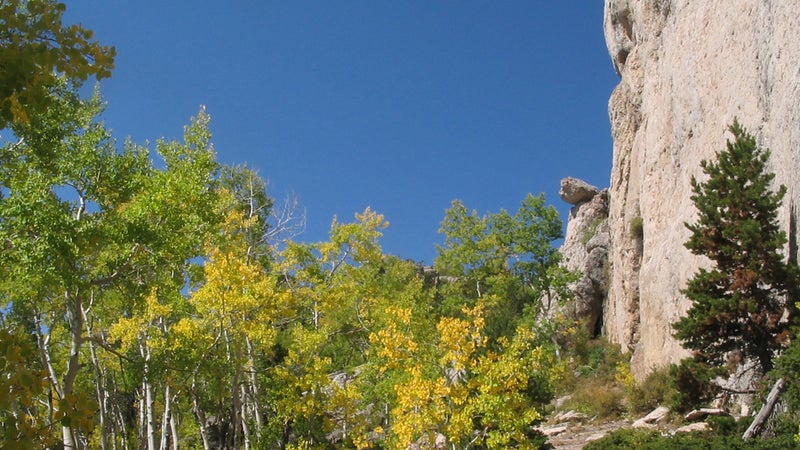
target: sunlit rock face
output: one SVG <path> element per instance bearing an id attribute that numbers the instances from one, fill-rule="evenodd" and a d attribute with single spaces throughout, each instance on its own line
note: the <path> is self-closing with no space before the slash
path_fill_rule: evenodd
<path id="1" fill-rule="evenodd" d="M 691 199 L 690 178 L 701 175 L 700 160 L 713 158 L 730 136 L 726 128 L 735 118 L 758 139 L 759 144 L 772 150 L 771 168 L 777 175 L 776 181 L 789 188 L 780 217 L 792 239 L 793 214 L 800 199 L 800 27 L 800 14 L 796 1 L 730 0 L 605 0 L 604 30 L 609 53 L 621 79 L 609 100 L 609 112 L 614 146 L 609 195 L 610 273 L 608 298 L 603 309 L 603 332 L 633 355 L 632 369 L 639 379 L 652 369 L 678 360 L 687 354 L 673 337 L 670 325 L 688 309 L 688 302 L 680 291 L 693 272 L 706 261 L 689 253 L 683 246 L 689 235 L 683 223 L 693 220 L 695 212 Z M 796 240 L 791 241 L 787 254 L 796 255 Z"/>

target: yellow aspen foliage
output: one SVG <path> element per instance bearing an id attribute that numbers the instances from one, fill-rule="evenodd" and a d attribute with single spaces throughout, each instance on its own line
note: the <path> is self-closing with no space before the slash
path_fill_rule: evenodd
<path id="1" fill-rule="evenodd" d="M 281 365 L 275 367 L 274 372 L 276 382 L 281 387 L 280 394 L 281 398 L 277 402 L 278 414 L 286 421 L 292 421 L 298 418 L 321 416 L 327 409 L 327 399 L 330 387 L 330 381 L 328 375 L 331 371 L 331 358 L 321 356 L 318 351 L 327 338 L 325 332 L 316 332 L 312 330 L 304 330 L 296 326 L 291 332 L 293 344 Z"/>
<path id="2" fill-rule="evenodd" d="M 384 361 L 384 363 L 379 370 L 382 372 L 402 367 L 405 360 L 417 353 L 418 347 L 413 337 L 409 332 L 412 312 L 410 308 L 399 308 L 390 306 L 385 311 L 389 321 L 386 327 L 369 335 L 369 342 L 374 345 L 376 355 Z"/>
<path id="3" fill-rule="evenodd" d="M 447 317 L 440 318 L 437 328 L 439 335 L 439 345 L 441 354 L 440 363 L 444 368 L 458 372 L 466 370 L 475 353 L 486 344 L 486 339 L 483 333 L 484 324 L 483 307 L 480 303 L 473 308 L 464 307 L 462 311 L 467 318 L 466 319 Z"/>
<path id="4" fill-rule="evenodd" d="M 433 443 L 431 437 L 442 428 L 447 418 L 447 408 L 445 402 L 448 392 L 444 377 L 429 378 L 424 375 L 424 370 L 418 363 L 408 369 L 408 377 L 403 383 L 397 384 L 395 388 L 397 397 L 396 404 L 391 413 L 393 438 L 390 442 L 393 448 L 408 448 L 417 440 L 426 436 Z"/>
<path id="5" fill-rule="evenodd" d="M 109 334 L 112 340 L 116 340 L 120 342 L 120 349 L 124 352 L 136 347 L 142 337 L 147 336 L 148 345 L 152 348 L 161 348 L 165 343 L 164 338 L 157 329 L 155 324 L 161 318 L 168 317 L 172 312 L 172 307 L 168 304 L 160 302 L 158 293 L 159 289 L 155 287 L 150 290 L 149 294 L 145 296 L 143 308 L 141 314 L 120 318 L 111 326 Z"/>
<path id="6" fill-rule="evenodd" d="M 403 449 L 421 442 L 432 442 L 440 433 L 458 447 L 475 444 L 488 448 L 535 448 L 537 444 L 529 442 L 528 435 L 533 424 L 542 417 L 528 391 L 532 383 L 549 383 L 554 359 L 550 353 L 538 345 L 534 332 L 521 326 L 511 339 L 501 338 L 489 349 L 485 328 L 485 302 L 479 301 L 475 307 L 463 307 L 459 317 L 440 317 L 436 325 L 435 347 L 423 346 L 417 343 L 411 323 L 411 309 L 387 308 L 386 313 L 391 318 L 384 327 L 369 337 L 381 365 L 379 372 L 394 380 L 394 400 L 386 436 L 388 448 Z"/>
<path id="7" fill-rule="evenodd" d="M 479 357 L 472 368 L 472 376 L 469 382 L 471 390 L 470 397 L 466 405 L 454 414 L 465 416 L 454 418 L 448 434 L 456 441 L 471 436 L 474 425 L 474 419 L 478 419 L 481 427 L 480 433 L 487 448 L 538 448 L 528 442 L 526 435 L 533 423 L 541 418 L 541 414 L 528 397 L 526 392 L 533 377 L 541 377 L 546 383 L 550 375 L 549 368 L 553 362 L 552 355 L 543 348 L 535 345 L 535 335 L 528 329 L 520 327 L 512 340 L 501 339 L 499 351 L 489 351 Z M 465 425 L 469 425 L 467 429 L 456 429 Z"/>
<path id="8" fill-rule="evenodd" d="M 340 438 L 342 442 L 351 441 L 355 447 L 360 449 L 369 448 L 371 442 L 367 435 L 370 423 L 368 413 L 364 406 L 363 397 L 357 376 L 350 381 L 346 375 L 338 379 L 331 379 L 328 389 L 329 393 L 328 402 L 329 412 L 326 417 L 325 429 L 331 429 L 338 428 L 341 432 Z"/>
<path id="9" fill-rule="evenodd" d="M 345 256 L 351 256 L 357 262 L 380 261 L 383 257 L 383 253 L 378 243 L 379 239 L 382 235 L 382 230 L 389 226 L 389 222 L 385 220 L 384 216 L 373 211 L 368 206 L 362 214 L 355 214 L 356 222 L 347 224 L 341 224 L 334 218 L 331 228 L 331 241 L 321 249 L 324 261 L 333 263 Z"/>
<path id="10" fill-rule="evenodd" d="M 210 329 L 228 328 L 229 333 L 240 333 L 253 341 L 269 346 L 274 342 L 276 332 L 273 326 L 278 311 L 273 278 L 256 262 L 248 258 L 248 247 L 241 233 L 235 232 L 253 226 L 256 222 L 257 216 L 247 219 L 241 211 L 233 209 L 227 213 L 224 227 L 226 239 L 222 244 L 216 245 L 212 243 L 208 245 L 208 260 L 204 267 L 205 283 L 191 295 L 190 302 L 196 309 L 198 317 L 202 317 Z"/>
<path id="11" fill-rule="evenodd" d="M 46 374 L 43 370 L 30 367 L 28 362 L 36 358 L 36 350 L 30 341 L 5 329 L 0 329 L 0 425 L 0 442 L 6 442 L 9 447 L 12 443 L 19 448 L 45 448 L 54 445 L 55 441 L 46 422 L 45 415 L 39 413 L 39 398 L 46 390 Z"/>

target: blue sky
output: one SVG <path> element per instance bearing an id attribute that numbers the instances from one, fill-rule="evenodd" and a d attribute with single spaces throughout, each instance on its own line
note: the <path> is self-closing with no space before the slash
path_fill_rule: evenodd
<path id="1" fill-rule="evenodd" d="M 221 163 L 249 165 L 269 181 L 269 194 L 277 199 L 295 193 L 307 213 L 307 231 L 296 240 L 312 242 L 325 239 L 333 216 L 347 222 L 368 206 L 385 215 L 390 224 L 381 241 L 385 252 L 431 264 L 435 256 L 434 244 L 444 241 L 436 230 L 453 198 L 480 212 L 516 209 L 526 193 L 544 193 L 565 219 L 569 206 L 558 198 L 559 179 L 575 175 L 603 188 L 608 185 L 612 147 L 607 111 L 607 100 L 617 81 L 602 35 L 602 2 L 582 0 L 536 1 L 284 1 L 230 0 L 225 2 L 68 0 L 66 21 L 93 29 L 98 40 L 117 49 L 116 69 L 111 79 L 102 81 L 101 90 L 109 106 L 102 117 L 120 143 L 129 136 L 136 142 L 180 138 L 184 126 L 203 104 L 212 118 L 213 141 Z"/>

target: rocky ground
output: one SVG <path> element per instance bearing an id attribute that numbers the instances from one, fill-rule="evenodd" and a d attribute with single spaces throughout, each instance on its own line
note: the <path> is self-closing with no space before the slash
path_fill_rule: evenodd
<path id="1" fill-rule="evenodd" d="M 624 428 L 641 428 L 658 429 L 665 433 L 686 432 L 706 430 L 709 425 L 703 420 L 710 415 L 728 415 L 724 410 L 713 408 L 704 408 L 692 411 L 686 414 L 680 424 L 671 421 L 669 408 L 659 407 L 648 414 L 636 420 L 621 419 L 613 420 L 599 420 L 590 418 L 583 414 L 572 411 L 559 413 L 554 416 L 546 423 L 539 427 L 540 431 L 547 436 L 550 443 L 558 450 L 580 450 L 588 443 L 599 439 L 616 430 Z"/>
<path id="2" fill-rule="evenodd" d="M 601 438 L 607 434 L 618 429 L 631 427 L 631 422 L 626 420 L 616 420 L 614 421 L 607 421 L 580 423 L 572 423 L 568 424 L 566 430 L 557 434 L 550 436 L 549 441 L 557 450 L 578 450 L 583 448 L 587 443 Z"/>

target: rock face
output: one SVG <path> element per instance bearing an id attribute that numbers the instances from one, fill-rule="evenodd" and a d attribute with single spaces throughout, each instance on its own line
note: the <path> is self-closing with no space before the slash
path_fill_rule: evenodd
<path id="1" fill-rule="evenodd" d="M 565 238 L 561 250 L 567 269 L 579 271 L 584 275 L 572 288 L 575 298 L 568 308 L 568 313 L 584 322 L 591 334 L 598 334 L 601 329 L 602 311 L 608 288 L 608 250 L 609 244 L 608 215 L 608 194 L 606 190 L 601 191 L 581 180 L 566 177 L 561 184 L 563 191 L 576 192 L 569 187 L 580 186 L 580 191 L 584 192 L 583 199 L 570 210 Z M 568 201 L 564 194 L 561 199 Z"/>
<path id="2" fill-rule="evenodd" d="M 621 80 L 608 101 L 614 147 L 609 199 L 610 264 L 611 268 L 608 298 L 603 311 L 603 333 L 632 354 L 632 370 L 639 379 L 655 367 L 676 361 L 687 354 L 673 337 L 670 325 L 688 309 L 688 302 L 680 292 L 689 277 L 705 261 L 689 253 L 683 246 L 689 235 L 683 223 L 694 219 L 695 211 L 691 199 L 690 177 L 702 175 L 699 161 L 713 158 L 730 136 L 727 129 L 735 117 L 763 146 L 772 150 L 770 169 L 776 173 L 776 182 L 789 188 L 780 217 L 791 239 L 787 254 L 796 258 L 796 241 L 794 237 L 795 209 L 800 199 L 800 84 L 800 16 L 797 1 L 728 0 L 605 0 L 604 28 L 608 49 Z"/>

